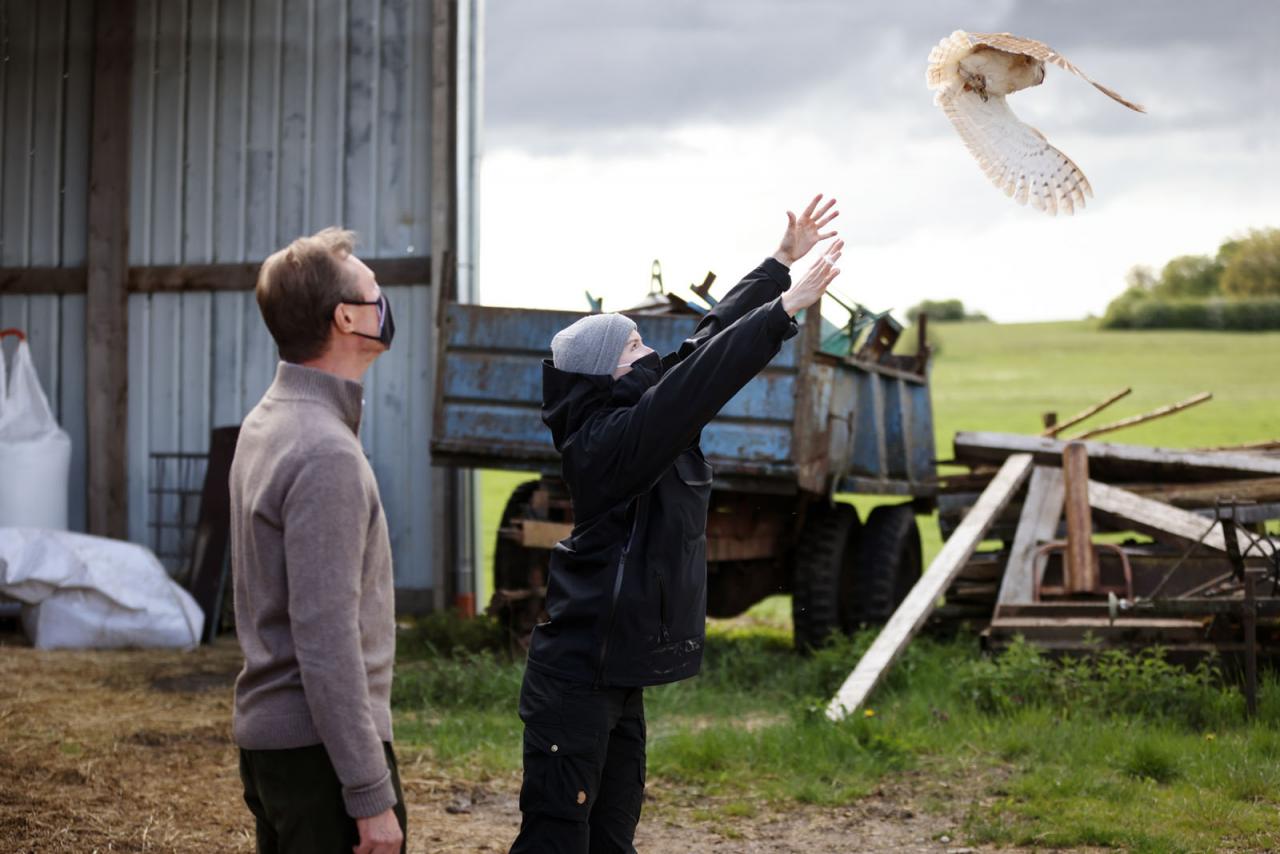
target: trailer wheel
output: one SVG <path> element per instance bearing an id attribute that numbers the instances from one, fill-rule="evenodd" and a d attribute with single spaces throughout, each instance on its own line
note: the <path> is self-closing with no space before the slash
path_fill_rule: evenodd
<path id="1" fill-rule="evenodd" d="M 810 511 L 795 552 L 792 609 L 795 646 L 800 649 L 820 647 L 828 636 L 842 629 L 841 605 L 849 599 L 855 548 L 859 535 L 859 523 L 856 509 L 852 505 L 839 503 L 832 506 L 815 505 Z"/>
<path id="2" fill-rule="evenodd" d="M 494 555 L 494 590 L 522 590 L 530 587 L 530 573 L 545 561 L 545 553 L 525 548 L 518 543 L 503 536 L 500 529 L 496 535 Z M 499 529 L 509 527 L 513 519 L 526 516 L 531 499 L 540 484 L 536 479 L 520 484 L 514 489 L 504 508 L 499 525 Z"/>
<path id="3" fill-rule="evenodd" d="M 858 623 L 883 623 L 888 620 L 921 576 L 922 556 L 919 530 L 911 504 L 879 505 L 869 514 L 859 540 L 853 574 L 852 605 L 846 612 L 850 620 L 844 627 L 847 632 L 855 629 Z"/>

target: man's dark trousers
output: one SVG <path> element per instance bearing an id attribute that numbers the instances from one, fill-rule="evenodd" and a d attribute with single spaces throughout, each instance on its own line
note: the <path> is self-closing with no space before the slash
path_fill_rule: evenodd
<path id="1" fill-rule="evenodd" d="M 645 729 L 642 688 L 594 687 L 588 684 L 557 679 L 528 667 L 521 690 L 519 712 L 524 724 L 524 778 L 519 801 L 524 820 L 510 854 L 577 854 L 634 854 L 633 840 L 643 801 L 645 774 Z"/>
<path id="2" fill-rule="evenodd" d="M 342 796 L 342 787 L 323 744 L 293 749 L 240 751 L 240 770 L 245 800 L 256 819 L 257 851 L 261 854 L 324 854 L 328 852 L 349 854 L 360 841 L 356 821 L 347 814 Z M 391 745 L 383 742 L 397 800 L 394 811 L 407 840 L 407 819 L 397 764 Z"/>

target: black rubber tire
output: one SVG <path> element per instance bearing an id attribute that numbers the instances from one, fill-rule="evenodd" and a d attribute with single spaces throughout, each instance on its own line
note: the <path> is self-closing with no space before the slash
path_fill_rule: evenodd
<path id="1" fill-rule="evenodd" d="M 851 580 L 852 560 L 859 535 L 859 523 L 856 509 L 850 504 L 838 503 L 832 506 L 816 505 L 810 509 L 795 552 L 792 605 L 795 648 L 802 650 L 820 647 L 830 635 L 841 630 L 842 624 L 840 617 L 841 603 L 848 598 L 848 586 Z"/>
<path id="2" fill-rule="evenodd" d="M 853 631 L 861 624 L 881 624 L 888 620 L 919 579 L 922 571 L 922 555 L 919 531 L 912 504 L 878 505 L 868 516 L 860 536 L 852 576 L 852 607 L 846 611 L 846 622 L 842 627 L 847 631 Z"/>
<path id="3" fill-rule="evenodd" d="M 545 563 L 545 552 L 526 548 L 514 541 L 505 537 L 499 532 L 496 536 L 493 573 L 494 589 L 518 590 L 530 588 L 530 570 L 540 562 Z M 526 515 L 532 495 L 539 486 L 539 480 L 531 480 L 520 484 L 514 489 L 505 506 L 500 520 L 499 529 L 508 527 L 512 519 Z"/>

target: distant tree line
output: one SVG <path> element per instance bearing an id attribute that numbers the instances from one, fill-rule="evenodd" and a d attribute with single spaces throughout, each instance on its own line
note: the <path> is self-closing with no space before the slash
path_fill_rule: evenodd
<path id="1" fill-rule="evenodd" d="M 1168 261 L 1157 276 L 1151 267 L 1135 265 L 1126 275 L 1126 290 L 1109 305 L 1102 321 L 1103 328 L 1139 329 L 1146 328 L 1178 328 L 1240 330 L 1280 329 L 1280 228 L 1252 230 L 1246 237 L 1224 241 L 1215 255 L 1183 255 Z"/>
<path id="2" fill-rule="evenodd" d="M 921 314 L 926 314 L 930 321 L 951 322 L 965 321 L 970 322 L 989 322 L 990 318 L 982 312 L 968 312 L 960 299 L 948 299 L 946 300 L 925 300 L 906 310 L 906 316 L 910 324 L 914 325 Z"/>

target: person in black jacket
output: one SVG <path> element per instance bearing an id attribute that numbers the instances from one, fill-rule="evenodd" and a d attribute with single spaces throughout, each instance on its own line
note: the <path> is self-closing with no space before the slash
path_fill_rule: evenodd
<path id="1" fill-rule="evenodd" d="M 524 731 L 524 775 L 520 798 L 523 825 L 510 852 L 632 852 L 644 792 L 646 740 L 642 688 L 686 679 L 699 672 L 705 636 L 706 592 L 706 523 L 713 473 L 699 446 L 701 431 L 733 396 L 768 364 L 786 339 L 796 334 L 795 313 L 815 303 L 840 271 L 834 266 L 844 245 L 837 240 L 800 281 L 790 288 L 789 266 L 836 232 L 822 232 L 838 214 L 819 194 L 798 217 L 791 212 L 779 250 L 739 282 L 703 319 L 677 352 L 661 358 L 645 345 L 633 322 L 618 314 L 587 316 L 559 333 L 552 342 L 553 359 L 543 361 L 543 418 L 562 457 L 563 478 L 571 494 L 575 523 L 571 535 L 552 550 L 546 601 L 548 620 L 534 628 L 519 705 Z"/>

